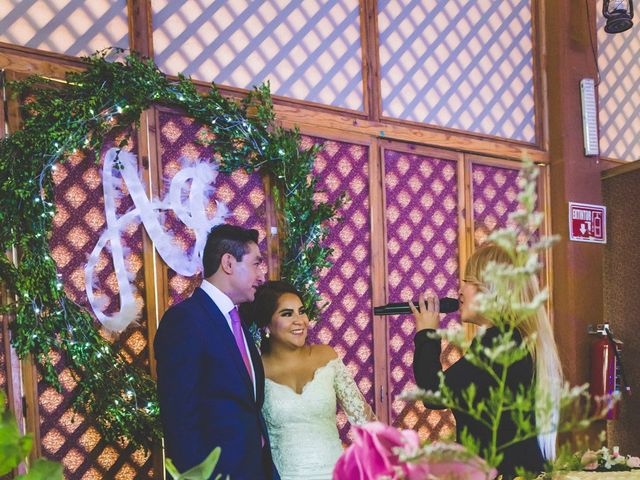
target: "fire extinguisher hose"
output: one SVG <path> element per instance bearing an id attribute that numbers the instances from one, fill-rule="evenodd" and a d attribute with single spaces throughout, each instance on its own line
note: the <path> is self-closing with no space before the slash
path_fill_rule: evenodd
<path id="1" fill-rule="evenodd" d="M 629 395 L 631 395 L 631 388 L 627 381 L 620 353 L 617 347 L 617 343 L 613 337 L 613 336 L 608 328 L 605 329 L 606 334 L 613 347 L 613 349 L 616 359 L 618 365 L 619 365 L 621 377 L 623 385 L 623 391 Z"/>

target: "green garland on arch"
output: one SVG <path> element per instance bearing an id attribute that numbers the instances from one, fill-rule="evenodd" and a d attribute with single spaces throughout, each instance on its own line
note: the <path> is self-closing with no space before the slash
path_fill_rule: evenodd
<path id="1" fill-rule="evenodd" d="M 152 61 L 117 49 L 109 49 L 82 60 L 86 67 L 83 71 L 66 74 L 66 86 L 37 76 L 9 85 L 16 94 L 26 100 L 22 108 L 24 127 L 0 141 L 0 247 L 4 252 L 15 247 L 18 254 L 17 265 L 0 254 L 0 279 L 15 296 L 15 303 L 2 307 L 1 312 L 13 314 L 12 343 L 20 357 L 33 354 L 42 367 L 43 379 L 60 390 L 58 375 L 50 358 L 51 351 L 62 351 L 78 382 L 78 394 L 73 404 L 76 410 L 95 419 L 105 441 L 128 441 L 131 445 L 147 449 L 162 436 L 155 383 L 147 372 L 133 365 L 109 342 L 101 336 L 90 313 L 65 296 L 61 279 L 49 250 L 49 239 L 54 215 L 52 169 L 77 151 L 99 152 L 106 134 L 125 133 L 119 147 L 127 147 L 133 125 L 137 125 L 142 112 L 155 104 L 179 108 L 205 126 L 211 134 L 202 140 L 209 148 L 211 161 L 218 162 L 223 173 L 243 169 L 249 173 L 258 170 L 269 172 L 274 180 L 274 192 L 281 210 L 282 276 L 289 279 L 306 294 L 304 300 L 312 317 L 318 317 L 320 297 L 315 287 L 321 269 L 330 266 L 329 257 L 331 250 L 322 245 L 327 233 L 326 222 L 334 218 L 343 198 L 332 204 L 316 204 L 313 199 L 318 187 L 312 173 L 313 161 L 320 147 L 302 150 L 299 131 L 277 127 L 268 84 L 256 88 L 241 100 L 225 98 L 213 84 L 206 95 L 199 94 L 190 79 L 180 76 L 176 82 L 168 79 Z"/>

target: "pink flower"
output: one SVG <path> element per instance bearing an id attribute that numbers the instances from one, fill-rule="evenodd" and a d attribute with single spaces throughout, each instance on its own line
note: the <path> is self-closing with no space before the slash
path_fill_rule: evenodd
<path id="1" fill-rule="evenodd" d="M 372 480 L 383 476 L 395 480 L 424 480 L 428 478 L 445 478 L 453 480 L 487 480 L 496 476 L 496 471 L 489 468 L 483 460 L 468 453 L 466 449 L 458 444 L 437 443 L 422 447 L 417 432 L 410 430 L 399 430 L 376 421 L 359 427 L 354 425 L 354 443 L 346 449 L 336 464 L 333 475 L 333 480 Z"/>
<path id="2" fill-rule="evenodd" d="M 334 470 L 334 480 L 363 480 L 374 479 L 384 475 L 394 479 L 406 478 L 418 480 L 427 476 L 428 469 L 413 466 L 409 469 L 405 463 L 400 461 L 397 454 L 393 452 L 393 448 L 405 448 L 410 451 L 417 451 L 420 447 L 419 435 L 413 430 L 398 430 L 379 422 L 373 422 L 360 426 L 353 426 L 355 437 L 352 445 L 348 447 L 339 459 Z"/>
<path id="3" fill-rule="evenodd" d="M 631 468 L 640 468 L 640 459 L 639 457 L 630 456 L 627 460 L 627 466 Z"/>

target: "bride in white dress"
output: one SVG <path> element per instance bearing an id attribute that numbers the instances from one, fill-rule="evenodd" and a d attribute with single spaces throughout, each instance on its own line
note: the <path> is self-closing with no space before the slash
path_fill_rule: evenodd
<path id="1" fill-rule="evenodd" d="M 336 423 L 336 404 L 340 404 L 352 424 L 360 424 L 375 420 L 375 416 L 363 397 L 348 370 L 332 348 L 326 345 L 310 345 L 306 343 L 309 321 L 298 293 L 289 283 L 279 281 L 269 281 L 257 288 L 254 303 L 242 305 L 240 310 L 244 320 L 256 323 L 263 331 L 262 356 L 265 372 L 265 397 L 263 412 L 268 427 L 273 459 L 282 480 L 331 480 L 334 467 L 343 450 Z"/>

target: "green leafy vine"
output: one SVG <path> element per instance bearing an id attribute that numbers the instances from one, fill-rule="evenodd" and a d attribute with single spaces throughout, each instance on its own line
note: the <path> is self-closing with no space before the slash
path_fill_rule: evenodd
<path id="1" fill-rule="evenodd" d="M 10 84 L 10 88 L 22 101 L 23 128 L 0 140 L 0 248 L 5 251 L 15 248 L 18 261 L 14 264 L 4 255 L 0 256 L 0 279 L 15 295 L 13 303 L 3 306 L 1 312 L 13 314 L 12 342 L 19 356 L 33 354 L 42 367 L 42 374 L 48 383 L 60 389 L 58 375 L 50 357 L 51 351 L 61 351 L 74 374 L 79 393 L 74 400 L 75 409 L 94 418 L 106 441 L 127 441 L 135 447 L 148 448 L 161 437 L 155 382 L 146 371 L 133 365 L 109 342 L 101 336 L 90 313 L 65 296 L 61 277 L 51 256 L 48 243 L 54 214 L 52 169 L 77 151 L 100 152 L 105 136 L 121 134 L 120 148 L 126 147 L 142 113 L 154 104 L 178 108 L 207 128 L 209 132 L 200 139 L 223 173 L 243 169 L 249 173 L 259 170 L 272 176 L 275 200 L 281 211 L 280 231 L 283 275 L 305 292 L 305 301 L 312 317 L 318 317 L 320 296 L 315 288 L 321 268 L 329 266 L 330 249 L 322 245 L 327 233 L 326 222 L 334 218 L 343 198 L 332 204 L 317 204 L 314 200 L 317 186 L 312 174 L 313 161 L 319 147 L 303 150 L 299 131 L 277 127 L 268 84 L 256 88 L 241 100 L 225 98 L 213 84 L 206 94 L 200 94 L 190 79 L 180 76 L 176 82 L 168 79 L 152 61 L 117 49 L 109 49 L 82 60 L 86 68 L 79 72 L 67 73 L 65 85 L 37 76 Z"/>

